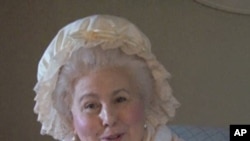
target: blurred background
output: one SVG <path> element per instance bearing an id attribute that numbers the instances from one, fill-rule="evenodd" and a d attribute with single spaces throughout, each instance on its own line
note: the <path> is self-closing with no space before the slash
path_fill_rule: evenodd
<path id="1" fill-rule="evenodd" d="M 0 141 L 12 141 L 16 140 L 29 141 L 54 141 L 51 137 L 40 135 L 40 124 L 36 120 L 37 116 L 33 113 L 34 99 L 35 94 L 32 90 L 36 82 L 36 77 L 37 65 L 39 60 L 47 46 L 60 28 L 72 21 L 87 16 L 95 14 L 109 14 L 123 17 L 129 20 L 138 26 L 150 39 L 152 43 L 152 49 L 155 54 L 172 75 L 170 82 L 175 96 L 181 102 L 182 106 L 177 110 L 177 114 L 175 119 L 168 124 L 175 125 L 186 125 L 220 127 L 227 127 L 231 124 L 250 124 L 250 54 L 250 15 L 226 12 L 208 7 L 191 0 L 98 0 L 73 0 L 75 1 L 63 0 L 58 1 L 52 0 L 26 0 L 20 1 L 8 0 L 2 0 L 0 7 L 0 25 L 1 29 L 0 36 Z"/>

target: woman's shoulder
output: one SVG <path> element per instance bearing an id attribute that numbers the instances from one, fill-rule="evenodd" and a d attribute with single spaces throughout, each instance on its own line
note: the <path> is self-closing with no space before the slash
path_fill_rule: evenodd
<path id="1" fill-rule="evenodd" d="M 155 139 L 154 141 L 183 141 L 185 140 L 181 139 L 176 135 L 165 125 L 162 125 L 158 127 L 156 132 Z"/>

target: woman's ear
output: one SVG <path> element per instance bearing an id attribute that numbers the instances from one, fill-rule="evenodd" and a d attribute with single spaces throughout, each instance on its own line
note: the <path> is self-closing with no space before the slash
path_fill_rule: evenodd
<path id="1" fill-rule="evenodd" d="M 75 132 L 71 140 L 72 141 L 78 141 L 78 137 L 76 133 Z"/>
<path id="2" fill-rule="evenodd" d="M 78 138 L 77 130 L 76 132 L 75 128 L 73 128 L 73 134 L 72 141 L 80 141 L 79 136 Z"/>

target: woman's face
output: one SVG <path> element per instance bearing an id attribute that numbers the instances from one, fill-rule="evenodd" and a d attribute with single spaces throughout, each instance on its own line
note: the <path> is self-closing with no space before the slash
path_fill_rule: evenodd
<path id="1" fill-rule="evenodd" d="M 144 130 L 145 117 L 144 108 L 144 103 L 142 99 L 139 95 L 135 83 L 132 79 L 133 79 L 129 73 L 123 69 L 119 68 L 107 68 L 92 72 L 87 75 L 80 78 L 76 83 L 74 89 L 74 95 L 72 109 L 73 119 L 73 123 L 76 134 L 78 135 L 81 141 L 142 141 Z"/>

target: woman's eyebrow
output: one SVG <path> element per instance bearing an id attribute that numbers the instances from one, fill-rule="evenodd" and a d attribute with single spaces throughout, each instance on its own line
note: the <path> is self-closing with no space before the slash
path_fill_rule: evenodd
<path id="1" fill-rule="evenodd" d="M 116 95 L 120 93 L 120 92 L 124 92 L 128 94 L 130 94 L 130 92 L 124 88 L 120 88 L 122 89 L 115 90 L 112 94 L 112 95 Z"/>
<path id="2" fill-rule="evenodd" d="M 98 98 L 97 94 L 92 92 L 88 93 L 83 94 L 81 97 L 80 97 L 78 102 L 80 103 L 83 99 L 88 98 Z"/>

